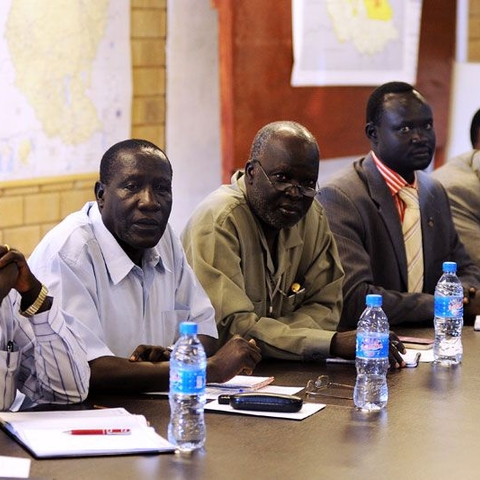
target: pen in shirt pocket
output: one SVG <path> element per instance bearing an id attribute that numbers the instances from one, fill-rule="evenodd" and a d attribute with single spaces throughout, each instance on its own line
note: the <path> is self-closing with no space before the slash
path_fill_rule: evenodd
<path id="1" fill-rule="evenodd" d="M 14 350 L 14 342 L 10 340 L 10 341 L 7 342 L 7 367 L 11 366 L 10 365 L 10 355 Z"/>

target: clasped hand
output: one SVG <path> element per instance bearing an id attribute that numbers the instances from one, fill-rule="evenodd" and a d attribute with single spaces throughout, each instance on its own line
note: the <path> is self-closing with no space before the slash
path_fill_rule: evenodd
<path id="1" fill-rule="evenodd" d="M 248 341 L 236 334 L 226 343 L 212 356 L 208 359 L 207 370 L 207 380 L 210 382 L 225 382 L 232 378 L 238 374 L 251 374 L 257 364 L 261 359 L 261 355 L 260 350 L 253 339 Z M 136 348 L 128 359 L 133 362 L 140 362 L 145 361 L 154 362 L 170 361 L 171 347 L 147 345 L 142 344 Z"/>
<path id="2" fill-rule="evenodd" d="M 24 297 L 31 296 L 34 300 L 41 288 L 41 284 L 32 273 L 29 268 L 26 260 L 23 254 L 19 251 L 6 245 L 0 245 L 0 301 L 5 297 L 12 288 L 18 291 Z"/>
<path id="3" fill-rule="evenodd" d="M 171 348 L 169 347 L 158 346 L 141 344 L 142 345 L 137 346 L 133 353 L 130 355 L 129 360 L 132 362 L 139 362 L 146 361 L 156 363 L 156 362 L 169 361 L 170 359 Z"/>

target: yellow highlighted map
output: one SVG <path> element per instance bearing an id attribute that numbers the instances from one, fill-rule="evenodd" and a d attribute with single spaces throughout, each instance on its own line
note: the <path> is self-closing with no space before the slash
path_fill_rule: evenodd
<path id="1" fill-rule="evenodd" d="M 352 42 L 357 51 L 362 54 L 373 55 L 383 50 L 388 42 L 394 40 L 398 40 L 399 34 L 393 22 L 393 11 L 391 6 L 389 0 L 327 0 L 327 11 L 331 18 L 338 41 L 342 42 Z"/>
<path id="2" fill-rule="evenodd" d="M 386 21 L 391 21 L 393 17 L 393 11 L 390 5 L 388 0 L 364 0 L 367 13 L 367 16 L 372 19 Z"/>

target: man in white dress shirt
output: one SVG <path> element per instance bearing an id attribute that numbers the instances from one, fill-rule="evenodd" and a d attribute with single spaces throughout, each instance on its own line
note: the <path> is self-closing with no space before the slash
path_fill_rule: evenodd
<path id="1" fill-rule="evenodd" d="M 47 288 L 31 273 L 23 254 L 5 244 L 0 247 L 0 410 L 5 410 L 11 407 L 18 390 L 26 395 L 21 408 L 25 408 L 42 403 L 54 403 L 63 404 L 80 402 L 87 397 L 90 372 L 83 343 L 70 328 L 72 318 L 61 311 L 56 300 L 49 296 Z"/>
<path id="2" fill-rule="evenodd" d="M 82 210 L 69 216 L 46 235 L 37 247 L 29 260 L 32 270 L 42 277 L 66 310 L 75 317 L 75 327 L 85 342 L 92 373 L 90 387 L 94 391 L 143 391 L 164 389 L 168 387 L 169 347 L 178 337 L 178 324 L 187 319 L 197 323 L 200 338 L 209 356 L 207 371 L 207 381 L 226 381 L 239 372 L 251 372 L 261 357 L 258 347 L 238 336 L 217 351 L 217 331 L 212 305 L 187 262 L 180 242 L 168 224 L 172 203 L 172 167 L 164 152 L 152 143 L 142 140 L 126 140 L 111 147 L 103 156 L 100 167 L 100 179 L 95 186 L 96 202 L 87 203 Z"/>

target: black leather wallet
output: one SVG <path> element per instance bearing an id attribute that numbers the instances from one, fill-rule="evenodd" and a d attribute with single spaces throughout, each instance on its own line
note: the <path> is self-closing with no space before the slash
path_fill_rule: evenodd
<path id="1" fill-rule="evenodd" d="M 249 393 L 242 393 L 230 395 L 226 394 L 223 394 L 218 397 L 219 404 L 230 404 L 234 409 L 245 410 L 280 412 L 286 412 L 290 413 L 297 412 L 302 408 L 303 401 L 299 396 L 270 393 L 261 393 L 251 392 Z"/>

